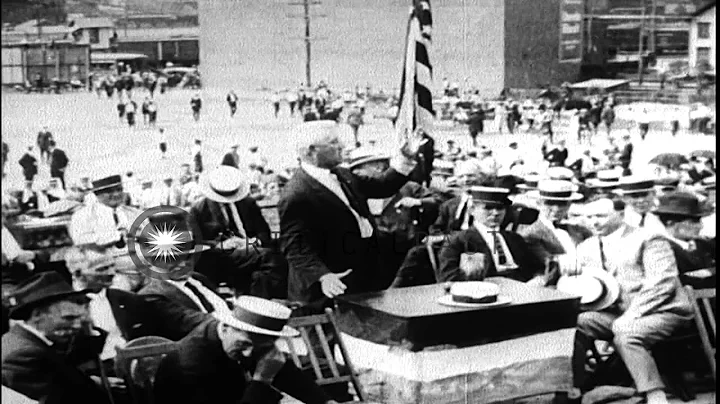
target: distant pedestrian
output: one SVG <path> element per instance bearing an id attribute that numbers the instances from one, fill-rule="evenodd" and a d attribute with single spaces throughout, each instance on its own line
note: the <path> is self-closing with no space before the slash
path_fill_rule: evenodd
<path id="1" fill-rule="evenodd" d="M 165 160 L 168 147 L 167 140 L 164 128 L 160 128 L 158 133 L 160 134 L 158 135 L 159 141 L 159 147 L 161 154 L 161 158 Z"/>
<path id="2" fill-rule="evenodd" d="M 56 144 L 54 140 L 49 143 L 50 163 L 50 174 L 52 178 L 57 178 L 60 180 L 63 189 L 66 189 L 65 176 L 65 170 L 69 163 L 69 159 L 63 150 L 56 148 Z"/>
<path id="3" fill-rule="evenodd" d="M 53 134 L 49 131 L 46 125 L 38 134 L 37 139 L 37 143 L 40 153 L 41 162 L 47 162 L 50 155 L 49 150 L 49 146 L 50 142 L 54 141 Z"/>
<path id="4" fill-rule="evenodd" d="M 150 99 L 148 105 L 148 117 L 150 126 L 155 126 L 157 121 L 157 104 L 154 100 Z"/>
<path id="5" fill-rule="evenodd" d="M 199 92 L 197 93 L 192 97 L 190 102 L 194 120 L 199 122 L 200 117 L 200 113 L 202 105 L 202 103 Z"/>
<path id="6" fill-rule="evenodd" d="M 202 146 L 202 143 L 200 139 L 195 139 L 194 144 L 192 150 L 192 154 L 194 170 L 195 174 L 199 174 L 203 172 Z"/>
<path id="7" fill-rule="evenodd" d="M 3 178 L 4 176 L 4 168 L 7 161 L 8 156 L 9 152 L 9 147 L 7 143 L 6 142 L 2 142 L 2 168 Z"/>
<path id="8" fill-rule="evenodd" d="M 638 118 L 638 126 L 640 134 L 642 140 L 645 140 L 647 133 L 648 135 L 650 118 L 647 109 L 644 108 Z"/>
<path id="9" fill-rule="evenodd" d="M 142 104 L 141 110 L 143 117 L 143 123 L 147 125 L 149 120 L 149 111 L 148 107 L 149 103 L 149 97 L 145 97 Z"/>
<path id="10" fill-rule="evenodd" d="M 117 107 L 118 115 L 120 122 L 122 122 L 123 121 L 125 117 L 126 103 L 123 96 L 122 95 L 122 90 L 121 92 L 118 101 Z"/>
<path id="11" fill-rule="evenodd" d="M 131 128 L 135 126 L 135 118 L 137 107 L 137 103 L 134 101 L 130 99 L 127 103 L 125 107 L 125 113 L 127 120 L 128 126 Z"/>
<path id="12" fill-rule="evenodd" d="M 472 111 L 468 119 L 468 128 L 470 137 L 472 141 L 473 147 L 477 147 L 477 140 L 478 134 L 482 134 L 484 130 L 485 112 L 482 106 L 478 105 L 479 106 L 474 106 Z"/>
<path id="13" fill-rule="evenodd" d="M 230 108 L 230 115 L 232 118 L 235 114 L 237 110 L 238 97 L 237 96 L 233 90 L 230 90 L 229 94 L 227 95 L 226 100 L 227 101 Z"/>
<path id="14" fill-rule="evenodd" d="M 272 94 L 271 99 L 271 101 L 273 108 L 275 118 L 277 118 L 279 113 L 280 107 L 280 97 L 279 93 L 276 91 Z"/>
<path id="15" fill-rule="evenodd" d="M 363 114 L 359 108 L 355 107 L 349 114 L 347 120 L 352 130 L 355 142 L 359 142 L 359 127 L 363 125 L 364 121 L 363 120 Z"/>
<path id="16" fill-rule="evenodd" d="M 240 145 L 236 144 L 231 146 L 231 150 L 224 155 L 220 165 L 231 166 L 239 169 L 239 162 L 240 158 L 237 151 Z"/>
<path id="17" fill-rule="evenodd" d="M 38 166 L 37 159 L 34 155 L 32 146 L 29 146 L 27 152 L 23 155 L 19 161 L 19 163 L 22 168 L 24 177 L 26 181 L 33 181 L 38 172 Z"/>
<path id="18" fill-rule="evenodd" d="M 605 106 L 601 114 L 602 121 L 604 122 L 606 129 L 608 135 L 610 135 L 612 126 L 614 122 L 615 118 L 615 112 L 613 107 L 610 102 L 606 102 Z"/>
<path id="19" fill-rule="evenodd" d="M 287 92 L 286 97 L 290 111 L 291 116 L 294 116 L 294 111 L 299 99 L 299 96 L 297 92 L 291 90 Z"/>
<path id="20" fill-rule="evenodd" d="M 671 127 L 671 133 L 674 138 L 676 136 L 678 131 L 679 131 L 679 122 L 677 119 L 673 119 L 670 123 Z"/>

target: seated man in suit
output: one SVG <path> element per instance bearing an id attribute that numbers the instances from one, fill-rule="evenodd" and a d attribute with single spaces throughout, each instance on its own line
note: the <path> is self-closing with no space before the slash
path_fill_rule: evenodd
<path id="1" fill-rule="evenodd" d="M 242 171 L 230 166 L 221 166 L 201 176 L 200 186 L 203 196 L 190 210 L 190 215 L 193 226 L 199 230 L 205 243 L 210 243 L 214 248 L 201 254 L 196 270 L 217 283 L 227 283 L 239 294 L 265 294 L 272 293 L 259 286 L 255 289 L 252 284 L 261 274 L 281 278 L 287 277 L 287 262 L 274 248 L 269 226 L 255 200 L 249 195 L 250 191 L 249 183 L 243 179 Z"/>
<path id="2" fill-rule="evenodd" d="M 440 204 L 438 215 L 434 223 L 429 228 L 430 235 L 422 242 L 430 242 L 436 254 L 439 250 L 444 240 L 451 234 L 458 231 L 467 229 L 473 223 L 472 212 L 472 201 L 467 191 L 470 186 L 477 185 L 481 182 L 481 176 L 475 164 L 468 162 L 460 162 L 455 170 L 454 184 L 458 187 L 456 196 Z M 391 287 L 406 287 L 434 283 L 435 279 L 432 270 L 429 254 L 427 246 L 423 244 L 410 249 L 401 265 Z"/>
<path id="3" fill-rule="evenodd" d="M 676 260 L 682 283 L 690 285 L 696 288 L 714 288 L 716 277 L 716 256 L 714 240 L 708 240 L 698 237 L 702 226 L 701 218 L 711 213 L 702 211 L 699 199 L 692 193 L 677 191 L 660 196 L 658 205 L 652 211 L 664 225 Z M 703 269 L 707 271 L 695 272 Z"/>
<path id="4" fill-rule="evenodd" d="M 439 258 L 439 267 L 436 276 L 438 282 L 455 281 L 481 280 L 489 276 L 500 276 L 507 277 L 525 282 L 531 279 L 533 275 L 543 264 L 531 253 L 522 237 L 515 233 L 501 229 L 507 210 L 511 205 L 509 190 L 504 188 L 482 187 L 471 187 L 469 191 L 472 197 L 474 222 L 472 227 L 451 236 L 442 247 Z M 485 255 L 483 268 L 477 268 L 471 271 L 461 267 L 461 256 L 466 253 L 480 253 Z"/>
<path id="5" fill-rule="evenodd" d="M 2 384 L 32 399 L 47 403 L 77 403 L 98 404 L 109 403 L 108 397 L 102 386 L 99 378 L 91 378 L 79 369 L 80 360 L 71 354 L 83 349 L 85 339 L 81 338 L 85 320 L 88 314 L 86 290 L 76 291 L 55 272 L 46 272 L 35 275 L 19 285 L 11 299 L 12 307 L 10 318 L 17 321 L 7 333 L 2 336 Z"/>
<path id="6" fill-rule="evenodd" d="M 626 204 L 625 213 L 625 221 L 630 225 L 634 227 L 644 228 L 652 232 L 662 232 L 663 227 L 656 216 L 651 211 L 656 197 L 655 180 L 640 176 L 629 176 L 620 178 L 618 186 L 614 193 L 620 196 Z"/>
<path id="7" fill-rule="evenodd" d="M 306 404 L 338 404 L 326 395 L 309 376 L 303 373 L 277 348 L 276 343 L 279 338 L 297 336 L 298 332 L 286 325 L 291 313 L 290 309 L 268 300 L 249 296 L 240 296 L 233 312 L 214 313 L 219 321 L 203 323 L 180 341 L 177 354 L 166 356 L 159 365 L 153 385 L 157 404 L 251 403 L 279 403 L 283 391 Z"/>
<path id="8" fill-rule="evenodd" d="M 637 391 L 646 396 L 647 404 L 664 404 L 668 402 L 663 390 L 664 386 L 651 352 L 652 346 L 672 335 L 675 330 L 686 325 L 693 315 L 691 304 L 678 279 L 678 270 L 670 244 L 664 236 L 634 227 L 624 222 L 622 204 L 615 203 L 609 199 L 601 199 L 586 205 L 585 212 L 595 235 L 578 245 L 578 266 L 574 274 L 595 270 L 603 270 L 613 275 L 620 287 L 619 296 L 615 304 L 601 311 L 589 311 L 581 313 L 578 318 L 573 359 L 574 384 L 577 388 L 586 389 L 585 361 L 588 348 L 595 340 L 612 341 L 635 383 Z"/>
<path id="9" fill-rule="evenodd" d="M 581 199 L 582 195 L 576 192 L 577 186 L 568 181 L 556 180 L 546 180 L 538 182 L 538 190 L 529 192 L 528 195 L 536 199 L 540 214 L 538 220 L 528 226 L 519 227 L 518 233 L 525 239 L 531 252 L 543 263 L 547 263 L 548 259 L 557 259 L 560 267 L 569 267 L 574 268 L 576 264 L 576 246 L 591 235 L 589 230 L 578 224 L 568 222 L 568 213 L 573 202 Z M 554 284 L 560 274 L 548 274 L 547 280 L 541 271 L 535 274 L 540 285 Z"/>

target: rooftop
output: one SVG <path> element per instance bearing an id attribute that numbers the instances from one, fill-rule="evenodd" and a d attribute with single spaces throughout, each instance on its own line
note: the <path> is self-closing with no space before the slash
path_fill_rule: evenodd
<path id="1" fill-rule="evenodd" d="M 154 28 L 132 29 L 127 29 L 127 35 L 125 34 L 125 30 L 118 30 L 118 42 L 125 42 L 148 41 L 153 41 L 175 39 L 199 39 L 199 27 L 176 27 L 174 28 Z"/>

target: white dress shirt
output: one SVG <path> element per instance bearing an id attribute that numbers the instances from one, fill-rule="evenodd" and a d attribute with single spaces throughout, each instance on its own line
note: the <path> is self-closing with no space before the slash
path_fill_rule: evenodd
<path id="1" fill-rule="evenodd" d="M 116 347 L 122 347 L 126 342 L 122 335 L 112 312 L 111 306 L 106 294 L 106 288 L 99 293 L 91 295 L 92 298 L 89 304 L 89 309 L 94 325 L 108 332 L 108 335 L 103 350 L 100 355 L 100 359 L 103 360 L 114 358 L 116 355 Z"/>
<path id="2" fill-rule="evenodd" d="M 664 233 L 665 231 L 665 227 L 662 223 L 657 216 L 652 213 L 646 213 L 644 222 L 642 226 L 640 224 L 642 220 L 642 215 L 638 213 L 631 207 L 627 205 L 624 215 L 625 222 L 630 225 L 634 227 L 641 228 L 641 227 L 650 231 Z"/>
<path id="3" fill-rule="evenodd" d="M 493 260 L 499 274 L 503 272 L 503 268 L 513 267 L 516 266 L 515 261 L 506 242 L 499 229 L 491 229 L 480 223 L 475 222 L 474 225 L 481 235 L 490 249 Z M 499 264 L 499 255 L 495 247 L 495 234 L 499 238 L 502 249 L 506 258 L 506 264 L 503 266 Z"/>
<path id="4" fill-rule="evenodd" d="M 177 281 L 171 280 L 167 280 L 167 282 L 175 286 L 188 296 L 192 300 L 196 303 L 200 311 L 207 313 L 200 300 L 185 284 L 187 282 L 191 283 L 210 303 L 214 307 L 216 311 L 230 311 L 226 302 L 218 295 L 206 287 L 199 281 L 189 277 L 187 280 Z"/>
<path id="5" fill-rule="evenodd" d="M 19 256 L 22 251 L 21 247 L 16 240 L 9 230 L 3 224 L 2 229 L 2 236 L 1 238 L 2 252 L 6 257 L 9 261 L 13 261 Z"/>
<path id="6" fill-rule="evenodd" d="M 461 195 L 461 200 L 456 211 L 455 216 L 456 219 L 461 219 L 462 212 L 463 208 L 467 207 L 465 211 L 465 215 L 462 219 L 463 219 L 461 226 L 461 230 L 467 230 L 469 227 L 469 219 L 471 215 L 472 207 L 472 200 L 469 194 L 465 193 Z"/>
<path id="7" fill-rule="evenodd" d="M 129 229 L 132 224 L 140 212 L 132 208 L 125 206 L 121 206 L 115 209 L 109 207 L 101 203 L 94 203 L 85 206 L 72 215 L 69 227 L 69 232 L 74 244 L 78 246 L 82 245 L 91 244 L 104 245 L 120 239 L 121 233 L 118 229 Z M 113 214 L 117 214 L 118 222 L 116 224 Z"/>

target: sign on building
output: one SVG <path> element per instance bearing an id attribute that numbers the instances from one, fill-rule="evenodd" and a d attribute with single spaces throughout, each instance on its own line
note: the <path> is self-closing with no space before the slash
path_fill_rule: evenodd
<path id="1" fill-rule="evenodd" d="M 583 0 L 560 0 L 560 21 L 559 60 L 560 63 L 573 62 L 580 62 L 582 58 L 583 20 Z"/>

